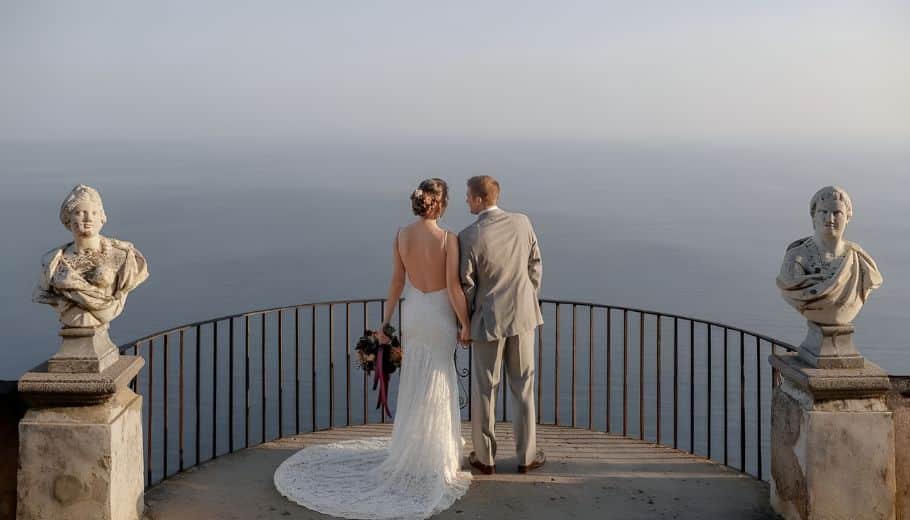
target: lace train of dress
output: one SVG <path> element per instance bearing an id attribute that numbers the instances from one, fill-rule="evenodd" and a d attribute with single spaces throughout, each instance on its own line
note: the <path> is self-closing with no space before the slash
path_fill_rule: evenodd
<path id="1" fill-rule="evenodd" d="M 424 519 L 448 508 L 467 491 L 472 479 L 470 472 L 460 471 L 463 443 L 458 402 L 457 377 L 452 356 L 457 329 L 446 291 L 423 293 L 408 284 L 402 308 L 403 358 L 392 434 L 391 438 L 374 438 L 341 442 L 304 448 L 283 462 L 274 474 L 274 485 L 283 496 L 311 510 L 338 517 L 356 519 Z"/>

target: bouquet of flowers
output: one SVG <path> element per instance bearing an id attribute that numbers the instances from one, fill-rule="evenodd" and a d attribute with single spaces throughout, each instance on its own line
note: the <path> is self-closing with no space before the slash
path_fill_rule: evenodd
<path id="1" fill-rule="evenodd" d="M 364 331 L 364 335 L 360 337 L 355 347 L 356 352 L 358 356 L 360 368 L 369 373 L 375 371 L 373 389 L 380 389 L 376 408 L 383 408 L 385 412 L 392 416 L 388 406 L 388 384 L 390 375 L 396 371 L 401 365 L 403 355 L 400 340 L 396 333 L 396 329 L 387 323 L 383 329 L 383 333 L 390 339 L 390 343 L 381 343 L 376 332 L 368 329 Z"/>
<path id="2" fill-rule="evenodd" d="M 393 374 L 401 366 L 402 352 L 400 340 L 396 334 L 396 330 L 393 326 L 386 324 L 382 332 L 390 339 L 390 343 L 381 344 L 376 332 L 367 328 L 359 339 L 355 347 L 358 357 L 360 368 L 369 373 L 377 369 L 377 361 L 381 356 L 383 373 Z"/>

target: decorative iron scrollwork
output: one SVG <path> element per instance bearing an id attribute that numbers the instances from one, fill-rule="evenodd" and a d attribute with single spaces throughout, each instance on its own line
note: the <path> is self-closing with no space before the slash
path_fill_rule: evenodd
<path id="1" fill-rule="evenodd" d="M 465 409 L 468 405 L 468 392 L 463 381 L 470 378 L 470 366 L 459 368 L 458 357 L 459 350 L 456 346 L 453 356 L 456 372 L 458 377 L 459 395 L 458 399 L 459 401 L 459 409 Z M 467 350 L 471 347 L 462 345 L 461 346 L 462 349 Z"/>

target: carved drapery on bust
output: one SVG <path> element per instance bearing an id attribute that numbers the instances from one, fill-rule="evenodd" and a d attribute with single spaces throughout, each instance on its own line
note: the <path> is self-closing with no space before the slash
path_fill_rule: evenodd
<path id="1" fill-rule="evenodd" d="M 827 186 L 818 191 L 809 203 L 815 235 L 792 242 L 787 248 L 777 280 L 777 285 L 784 299 L 807 319 L 809 332 L 800 349 L 800 356 L 814 366 L 821 368 L 854 368 L 863 366 L 863 360 L 852 343 L 853 321 L 873 290 L 881 286 L 883 279 L 872 257 L 856 244 L 843 239 L 845 227 L 853 215 L 852 201 L 845 190 L 837 186 Z"/>
<path id="2" fill-rule="evenodd" d="M 857 244 L 845 241 L 845 254 L 833 262 L 827 263 L 820 259 L 813 237 L 808 237 L 792 243 L 788 248 L 777 283 L 784 299 L 811 322 L 827 325 L 845 325 L 851 323 L 872 291 L 881 285 L 882 277 L 873 259 Z M 808 278 L 809 273 L 823 275 L 816 278 Z"/>
<path id="3" fill-rule="evenodd" d="M 148 277 L 145 258 L 131 243 L 104 237 L 100 237 L 101 251 L 80 254 L 68 252 L 73 244 L 67 244 L 49 252 L 43 257 L 41 271 L 35 297 L 36 302 L 49 304 L 55 307 L 64 327 L 95 327 L 108 324 L 122 312 L 128 294 Z"/>
<path id="4" fill-rule="evenodd" d="M 128 294 L 149 277 L 145 257 L 131 243 L 105 237 L 99 234 L 106 218 L 100 196 L 95 189 L 80 184 L 72 190 L 61 207 L 60 219 L 64 226 L 73 233 L 74 241 L 53 249 L 44 255 L 38 282 L 34 295 L 34 302 L 48 304 L 54 307 L 64 328 L 81 327 L 105 327 L 122 312 Z"/>

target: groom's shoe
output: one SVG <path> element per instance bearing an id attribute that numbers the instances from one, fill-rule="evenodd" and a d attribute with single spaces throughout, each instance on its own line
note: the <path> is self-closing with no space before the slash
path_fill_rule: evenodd
<path id="1" fill-rule="evenodd" d="M 544 465 L 546 461 L 546 457 L 543 451 L 539 450 L 534 460 L 530 463 L 526 465 L 518 465 L 518 473 L 524 474 L 536 469 Z"/>
<path id="2" fill-rule="evenodd" d="M 468 459 L 469 464 L 474 468 L 486 475 L 491 475 L 495 473 L 495 465 L 487 465 L 479 461 L 476 456 L 476 453 L 472 451 L 469 456 Z"/>

